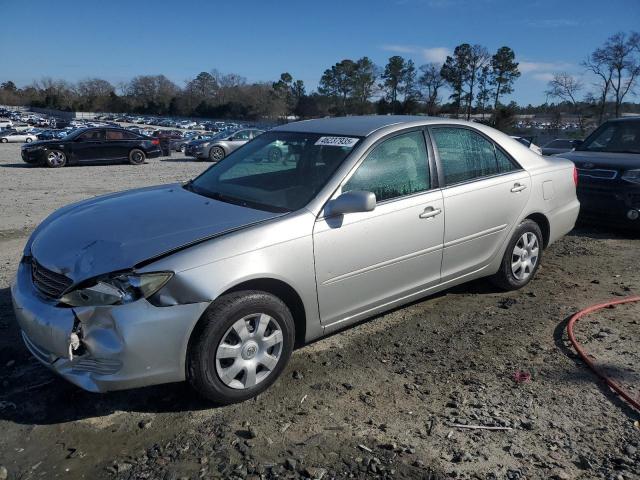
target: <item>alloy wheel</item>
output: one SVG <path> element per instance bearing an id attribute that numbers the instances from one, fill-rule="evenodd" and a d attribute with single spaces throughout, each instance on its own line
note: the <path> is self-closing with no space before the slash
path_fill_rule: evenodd
<path id="1" fill-rule="evenodd" d="M 52 151 L 48 153 L 47 158 L 48 164 L 53 167 L 57 167 L 62 166 L 65 162 L 65 157 L 63 153 L 58 151 Z"/>

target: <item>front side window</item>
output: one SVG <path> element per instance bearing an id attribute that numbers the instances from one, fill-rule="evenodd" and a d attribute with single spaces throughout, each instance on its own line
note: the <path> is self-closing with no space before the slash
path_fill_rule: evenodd
<path id="1" fill-rule="evenodd" d="M 274 131 L 261 134 L 252 141 L 230 154 L 222 161 L 211 167 L 186 186 L 196 193 L 216 199 L 255 208 L 273 211 L 291 211 L 300 209 L 313 199 L 339 166 L 359 142 L 359 138 L 350 138 L 347 145 L 333 144 L 327 139 L 342 138 L 309 133 L 294 133 Z"/>
<path id="2" fill-rule="evenodd" d="M 244 130 L 238 132 L 233 135 L 233 140 L 249 140 L 250 138 L 250 131 L 248 130 Z"/>
<path id="3" fill-rule="evenodd" d="M 78 139 L 81 141 L 96 141 L 103 140 L 104 138 L 104 131 L 102 130 L 90 130 L 79 135 Z"/>
<path id="4" fill-rule="evenodd" d="M 475 179 L 508 172 L 518 169 L 509 158 L 490 141 L 478 133 L 466 128 L 446 127 L 438 127 L 431 130 L 434 141 L 437 147 L 444 175 L 445 186 L 468 181 Z"/>
<path id="5" fill-rule="evenodd" d="M 428 156 L 422 131 L 414 131 L 385 140 L 371 151 L 360 165 L 354 174 L 342 187 L 342 192 L 358 190 L 369 191 L 374 193 L 378 202 L 408 195 L 428 190 L 430 186 L 430 179 L 428 167 Z"/>

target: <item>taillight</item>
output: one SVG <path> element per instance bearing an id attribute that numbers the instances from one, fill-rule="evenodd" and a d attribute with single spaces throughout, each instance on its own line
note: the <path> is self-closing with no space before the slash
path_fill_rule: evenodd
<path id="1" fill-rule="evenodd" d="M 577 188 L 578 185 L 578 171 L 574 164 L 573 175 L 573 177 L 574 183 Z"/>
<path id="2" fill-rule="evenodd" d="M 158 145 L 160 144 L 160 140 L 158 139 L 152 139 L 151 143 L 154 145 Z"/>

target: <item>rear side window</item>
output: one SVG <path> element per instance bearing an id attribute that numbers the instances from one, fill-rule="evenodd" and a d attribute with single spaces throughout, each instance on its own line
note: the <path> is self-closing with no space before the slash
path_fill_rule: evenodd
<path id="1" fill-rule="evenodd" d="M 469 129 L 452 127 L 439 127 L 431 129 L 431 132 L 439 154 L 444 175 L 445 186 L 512 171 L 518 168 L 509 158 L 490 141 L 483 136 Z"/>
<path id="2" fill-rule="evenodd" d="M 123 140 L 139 138 L 134 133 L 126 131 L 112 130 L 107 130 L 106 135 L 107 140 Z"/>
<path id="3" fill-rule="evenodd" d="M 430 188 L 430 182 L 427 151 L 422 131 L 414 131 L 391 138 L 382 142 L 371 151 L 342 189 L 343 192 L 356 190 L 371 191 L 376 195 L 377 202 L 426 191 Z"/>

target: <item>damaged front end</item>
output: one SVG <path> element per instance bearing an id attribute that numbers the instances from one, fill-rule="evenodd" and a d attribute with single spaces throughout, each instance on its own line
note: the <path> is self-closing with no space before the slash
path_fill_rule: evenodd
<path id="1" fill-rule="evenodd" d="M 194 324 L 209 304 L 206 302 L 167 306 L 156 306 L 145 299 L 167 284 L 171 274 L 147 276 L 148 281 L 139 281 L 145 274 L 123 273 L 101 277 L 79 285 L 72 290 L 60 291 L 65 282 L 59 275 L 38 264 L 32 257 L 24 256 L 11 289 L 16 317 L 21 328 L 24 342 L 33 355 L 44 364 L 68 380 L 86 390 L 100 392 L 185 380 L 185 354 L 189 335 Z"/>

